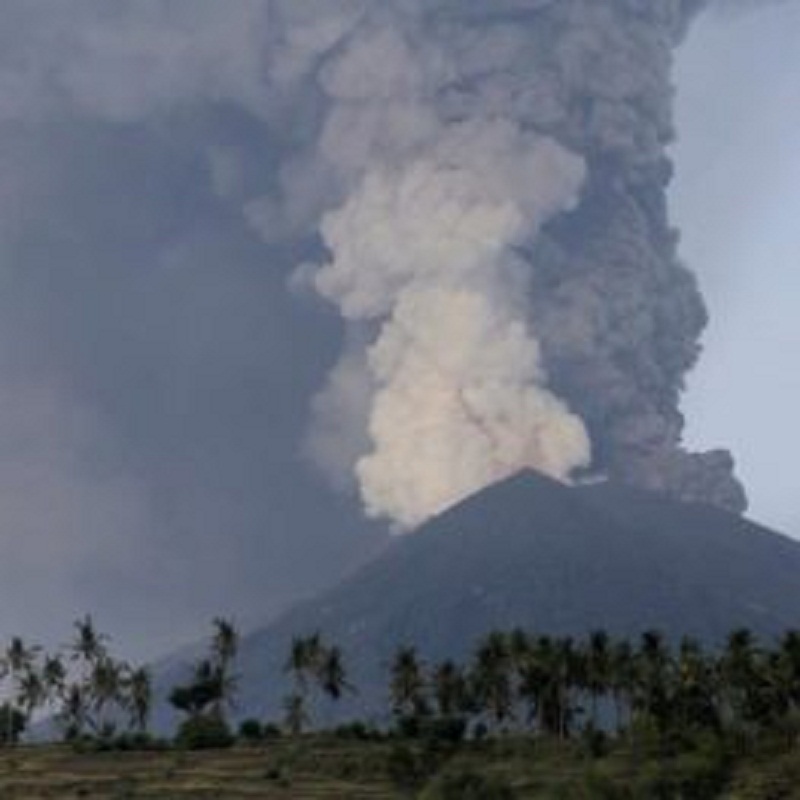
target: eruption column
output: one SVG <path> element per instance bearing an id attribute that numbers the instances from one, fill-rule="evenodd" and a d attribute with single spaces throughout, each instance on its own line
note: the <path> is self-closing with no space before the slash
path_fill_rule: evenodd
<path id="1" fill-rule="evenodd" d="M 311 217 L 327 255 L 299 273 L 339 309 L 348 329 L 345 352 L 316 401 L 309 450 L 337 479 L 350 474 L 370 515 L 388 517 L 400 528 L 412 527 L 460 498 L 521 468 L 533 467 L 563 479 L 587 464 L 618 479 L 740 511 L 747 505 L 727 452 L 689 453 L 683 448 L 680 396 L 686 374 L 696 361 L 707 313 L 693 276 L 680 262 L 665 202 L 671 167 L 666 150 L 672 136 L 672 53 L 701 3 L 676 0 L 508 0 L 465 4 L 438 0 L 359 5 L 342 37 L 320 55 L 310 73 L 323 98 L 319 127 L 310 146 L 286 172 L 284 208 L 296 207 L 312 173 L 325 189 Z"/>

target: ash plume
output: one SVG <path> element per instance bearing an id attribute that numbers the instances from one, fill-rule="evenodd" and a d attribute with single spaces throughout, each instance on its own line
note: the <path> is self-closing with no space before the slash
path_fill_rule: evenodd
<path id="1" fill-rule="evenodd" d="M 518 300 L 526 285 L 525 265 L 513 253 L 514 246 L 533 239 L 538 225 L 573 202 L 584 175 L 583 163 L 552 140 L 528 136 L 520 129 L 490 119 L 432 126 L 426 132 L 414 131 L 409 151 L 387 159 L 383 154 L 365 167 L 363 179 L 341 208 L 324 216 L 321 231 L 332 258 L 313 277 L 317 290 L 337 304 L 346 320 L 377 323 L 378 329 L 361 362 L 375 385 L 368 416 L 371 450 L 356 461 L 355 470 L 368 513 L 387 515 L 404 527 L 414 525 L 480 487 L 530 465 L 562 478 L 589 461 L 589 443 L 581 422 L 547 389 L 538 344 L 526 323 L 526 308 Z M 414 66 L 410 59 L 399 68 L 405 73 Z"/>
<path id="2" fill-rule="evenodd" d="M 324 165 L 339 196 L 322 213 L 319 231 L 327 256 L 301 273 L 321 295 L 336 304 L 350 328 L 361 328 L 359 354 L 349 348 L 316 405 L 325 422 L 312 433 L 312 452 L 330 429 L 359 430 L 358 445 L 341 442 L 344 460 L 333 469 L 353 474 L 368 512 L 409 527 L 490 482 L 528 465 L 565 479 L 586 464 L 617 478 L 739 511 L 747 505 L 727 452 L 689 453 L 681 446 L 683 422 L 678 405 L 685 376 L 697 360 L 706 311 L 693 276 L 677 259 L 677 236 L 670 226 L 664 195 L 672 170 L 665 150 L 672 138 L 672 54 L 701 2 L 573 0 L 465 4 L 424 0 L 362 7 L 356 26 L 320 64 L 316 77 L 327 104 L 312 158 Z M 360 387 L 360 402 L 343 402 L 355 385 Z"/>
<path id="3" fill-rule="evenodd" d="M 678 236 L 669 223 L 665 195 L 672 171 L 666 149 L 673 138 L 671 69 L 674 49 L 705 2 L 698 0 L 236 0 L 151 0 L 144 2 L 10 0 L 3 6 L 4 50 L 0 60 L 0 123 L 33 150 L 27 130 L 97 130 L 128 147 L 157 151 L 164 162 L 200 159 L 221 212 L 206 198 L 206 213 L 220 228 L 246 221 L 267 254 L 263 273 L 288 264 L 289 282 L 323 300 L 335 311 L 342 329 L 340 354 L 313 401 L 306 450 L 335 483 L 358 491 L 367 513 L 408 529 L 471 492 L 527 466 L 568 481 L 584 468 L 741 512 L 747 504 L 728 452 L 688 453 L 682 445 L 681 390 L 698 356 L 707 314 L 694 277 L 678 259 Z M 143 261 L 164 265 L 163 275 L 178 276 L 188 262 L 214 258 L 194 223 L 171 230 L 166 220 L 145 218 L 153 231 L 153 251 Z M 24 228 L 29 218 L 16 195 L 1 225 Z M 246 239 L 238 230 L 219 251 L 221 263 Z M 37 150 L 25 163 L 27 183 L 42 161 Z M 68 222 L 62 225 L 65 241 L 81 241 Z M 40 153 L 57 160 L 45 135 Z M 282 347 L 280 361 L 292 361 L 292 347 Z M 57 164 L 41 183 L 61 174 Z M 182 196 L 178 180 L 169 195 Z"/>

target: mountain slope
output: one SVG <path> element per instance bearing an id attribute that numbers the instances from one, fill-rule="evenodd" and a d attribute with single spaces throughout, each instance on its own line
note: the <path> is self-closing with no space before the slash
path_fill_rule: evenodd
<path id="1" fill-rule="evenodd" d="M 296 607 L 273 624 L 244 638 L 239 663 L 243 677 L 239 706 L 249 712 L 275 714 L 289 685 L 282 671 L 292 637 L 319 631 L 344 649 L 353 680 L 361 690 L 351 709 L 373 709 L 380 705 L 388 660 L 398 644 L 414 644 L 429 659 L 464 655 L 481 634 L 491 629 L 518 626 L 547 633 L 580 635 L 601 627 L 616 634 L 636 635 L 653 626 L 674 637 L 689 633 L 713 644 L 735 627 L 747 626 L 765 637 L 800 625 L 800 544 L 734 515 L 711 507 L 683 504 L 653 493 L 607 483 L 570 488 L 529 471 L 481 492 L 394 543 L 383 555 L 333 590 Z"/>

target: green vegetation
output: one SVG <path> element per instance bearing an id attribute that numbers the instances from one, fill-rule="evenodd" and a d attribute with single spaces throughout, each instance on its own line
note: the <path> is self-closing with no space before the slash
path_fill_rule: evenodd
<path id="1" fill-rule="evenodd" d="M 709 652 L 688 638 L 672 649 L 658 632 L 648 631 L 637 641 L 616 640 L 599 630 L 585 640 L 496 631 L 481 639 L 467 663 L 426 664 L 414 647 L 399 647 L 387 669 L 388 723 L 379 729 L 356 721 L 329 731 L 313 730 L 313 700 L 333 703 L 356 689 L 349 684 L 342 652 L 317 634 L 294 639 L 285 667 L 294 684 L 280 723 L 247 718 L 234 734 L 229 716 L 235 705 L 238 634 L 231 622 L 216 619 L 208 651 L 193 667 L 188 682 L 172 688 L 168 700 L 184 716 L 172 741 L 154 739 L 147 730 L 153 696 L 148 672 L 116 660 L 88 616 L 76 623 L 74 641 L 62 652 L 48 655 L 14 637 L 0 665 L 8 698 L 0 713 L 0 797 L 303 798 L 419 798 L 423 800 L 512 800 L 519 798 L 626 800 L 800 799 L 800 632 L 788 632 L 774 648 L 762 647 L 746 629 L 733 632 L 720 652 Z M 36 712 L 53 715 L 65 740 L 61 745 L 21 745 L 18 738 Z"/>
<path id="2" fill-rule="evenodd" d="M 443 750 L 427 741 L 386 739 L 357 741 L 320 733 L 297 738 L 286 736 L 255 744 L 240 742 L 221 750 L 189 751 L 171 747 L 129 750 L 108 750 L 72 744 L 25 746 L 0 750 L 0 798 L 31 800 L 77 798 L 221 799 L 306 800 L 529 800 L 632 800 L 687 799 L 760 800 L 800 798 L 800 752 L 769 753 L 771 745 L 765 741 L 763 751 L 740 754 L 733 743 L 717 744 L 697 739 L 683 752 L 663 756 L 656 741 L 642 735 L 635 752 L 623 743 L 612 745 L 604 756 L 592 757 L 579 741 L 535 740 L 528 736 L 511 735 L 465 742 L 452 750 Z"/>

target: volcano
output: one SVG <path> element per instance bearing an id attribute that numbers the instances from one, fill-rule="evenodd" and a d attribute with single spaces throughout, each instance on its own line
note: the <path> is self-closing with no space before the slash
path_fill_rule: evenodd
<path id="1" fill-rule="evenodd" d="M 268 626 L 243 638 L 239 661 L 242 678 L 239 706 L 249 714 L 276 716 L 290 683 L 283 672 L 292 637 L 317 632 L 343 649 L 350 677 L 360 692 L 340 706 L 340 713 L 377 713 L 385 709 L 386 666 L 398 645 L 413 645 L 428 660 L 465 657 L 480 636 L 492 630 L 519 626 L 537 633 L 582 635 L 601 628 L 615 635 L 637 636 L 647 629 L 658 629 L 673 639 L 690 634 L 713 646 L 735 628 L 748 627 L 764 639 L 800 625 L 800 543 L 717 507 L 683 503 L 663 495 L 610 482 L 568 486 L 533 472 L 525 472 L 480 492 L 391 544 L 379 557 L 332 590 L 299 605 Z"/>

